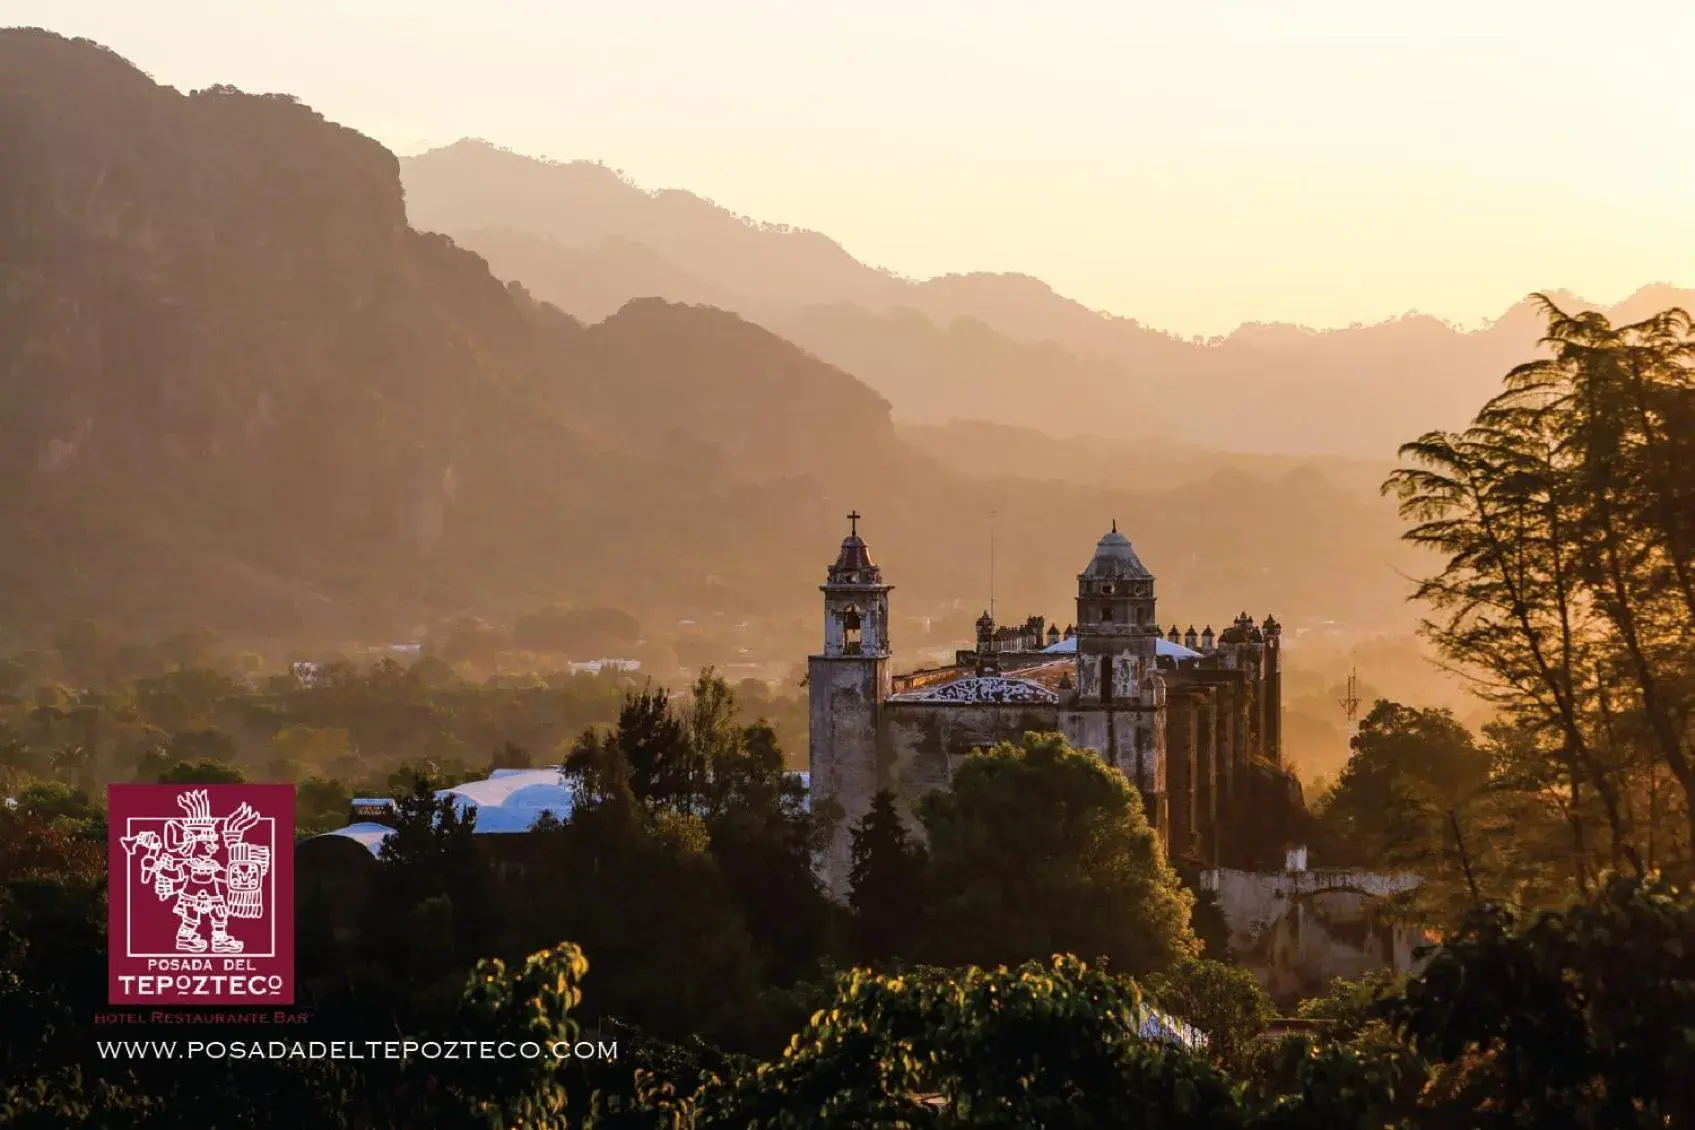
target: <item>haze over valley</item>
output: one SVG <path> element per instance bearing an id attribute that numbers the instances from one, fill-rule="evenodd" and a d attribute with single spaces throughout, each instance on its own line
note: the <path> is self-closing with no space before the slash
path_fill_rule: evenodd
<path id="1" fill-rule="evenodd" d="M 896 642 L 906 663 L 949 652 L 989 600 L 991 524 L 997 609 L 1066 621 L 1080 555 L 1116 519 L 1159 576 L 1162 621 L 1221 625 L 1240 610 L 1273 611 L 1291 627 L 1292 656 L 1327 654 L 1321 697 L 1359 643 L 1411 630 L 1407 577 L 1420 566 L 1379 486 L 1400 443 L 1429 427 L 1460 425 L 1508 367 L 1534 354 L 1537 322 L 1524 304 L 1470 333 L 1422 316 L 1334 332 L 1255 324 L 1203 343 L 1088 310 L 1028 276 L 977 274 L 910 280 L 859 263 L 826 235 L 759 223 L 682 190 L 648 191 L 596 162 L 547 163 L 470 140 L 405 159 L 284 95 L 248 95 L 226 85 L 187 95 L 157 84 L 110 50 L 35 30 L 0 32 L 0 92 L 15 109 L 5 141 L 13 252 L 5 318 L 8 530 L 0 597 L 11 646 L 45 648 L 60 625 L 87 618 L 141 639 L 199 625 L 270 655 L 447 638 L 456 622 L 502 624 L 555 605 L 623 610 L 642 626 L 636 654 L 657 674 L 713 663 L 780 680 L 816 641 L 815 582 L 853 508 L 898 589 Z M 1611 313 L 1621 317 L 1678 301 L 1678 292 L 1650 287 Z M 1421 676 L 1409 645 L 1396 676 L 1453 700 L 1453 685 Z"/>

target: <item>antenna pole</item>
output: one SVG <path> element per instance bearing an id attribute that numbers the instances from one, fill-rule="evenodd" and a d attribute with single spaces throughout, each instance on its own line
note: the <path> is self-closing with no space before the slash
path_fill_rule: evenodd
<path id="1" fill-rule="evenodd" d="M 996 528 L 995 521 L 998 514 L 998 510 L 990 510 L 989 568 L 989 579 L 990 583 L 989 606 L 990 619 L 995 620 L 996 586 Z"/>
<path id="2" fill-rule="evenodd" d="M 1358 714 L 1360 703 L 1358 695 L 1357 667 L 1351 669 L 1347 679 L 1344 696 L 1338 700 L 1338 705 L 1342 707 L 1347 721 L 1347 739 L 1351 752 L 1354 740 L 1358 736 L 1359 728 Z"/>

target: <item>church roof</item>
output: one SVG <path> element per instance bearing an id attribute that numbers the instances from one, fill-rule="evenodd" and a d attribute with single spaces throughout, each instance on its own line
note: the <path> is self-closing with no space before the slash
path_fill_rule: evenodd
<path id="1" fill-rule="evenodd" d="M 892 696 L 889 701 L 951 703 L 1028 703 L 1051 704 L 1059 700 L 1056 692 L 1026 678 L 1009 676 L 974 674 L 926 686 L 918 690 Z"/>
<path id="2" fill-rule="evenodd" d="M 1155 636 L 1156 656 L 1178 659 L 1199 658 L 1202 653 L 1171 641 L 1162 636 Z M 1076 637 L 1070 637 L 1042 649 L 1045 653 L 1058 655 L 1065 654 L 1075 654 L 1077 647 Z"/>
<path id="3" fill-rule="evenodd" d="M 1098 542 L 1092 559 L 1082 574 L 1081 579 L 1151 579 L 1152 575 L 1138 558 L 1129 540 L 1118 531 L 1115 522 L 1112 530 Z"/>
<path id="4" fill-rule="evenodd" d="M 1023 702 L 1042 703 L 1057 702 L 1062 682 L 1073 670 L 1073 661 L 1066 659 L 1041 661 L 995 675 L 979 675 L 974 667 L 966 665 L 929 672 L 922 687 L 890 696 L 893 702 Z"/>
<path id="5" fill-rule="evenodd" d="M 863 571 L 877 568 L 870 556 L 865 541 L 856 534 L 852 534 L 842 542 L 840 553 L 833 568 L 837 571 Z"/>
<path id="6" fill-rule="evenodd" d="M 828 584 L 840 586 L 863 586 L 882 587 L 882 578 L 880 570 L 871 557 L 865 542 L 858 533 L 857 524 L 862 516 L 855 510 L 848 515 L 851 524 L 849 535 L 843 540 L 836 562 L 828 569 Z"/>

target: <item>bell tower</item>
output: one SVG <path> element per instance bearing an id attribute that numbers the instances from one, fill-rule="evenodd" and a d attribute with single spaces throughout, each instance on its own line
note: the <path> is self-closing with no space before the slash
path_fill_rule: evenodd
<path id="1" fill-rule="evenodd" d="M 891 690 L 888 597 L 890 590 L 856 528 L 861 516 L 856 510 L 847 516 L 851 526 L 824 584 L 824 626 L 822 650 L 808 659 L 810 785 L 815 812 L 833 805 L 838 817 L 819 862 L 827 892 L 840 901 L 849 895 L 851 829 L 869 809 L 874 795 L 884 783 L 881 750 L 881 710 Z"/>
<path id="2" fill-rule="evenodd" d="M 1165 686 L 1156 673 L 1160 630 L 1157 624 L 1154 578 L 1114 522 L 1110 531 L 1100 539 L 1085 570 L 1078 575 L 1074 691 L 1061 708 L 1061 729 L 1074 747 L 1094 749 L 1108 764 L 1118 767 L 1140 789 L 1149 821 L 1165 833 Z"/>
<path id="3" fill-rule="evenodd" d="M 883 584 L 880 568 L 872 561 L 864 541 L 857 533 L 857 522 L 863 517 L 856 510 L 848 515 L 850 534 L 843 542 L 837 560 L 827 571 L 827 583 L 820 587 L 825 596 L 825 637 L 822 658 L 887 658 L 890 653 L 888 634 L 888 594 L 892 586 Z"/>
<path id="4" fill-rule="evenodd" d="M 1103 706 L 1134 703 L 1148 688 L 1154 671 L 1160 633 L 1155 616 L 1154 580 L 1114 521 L 1111 531 L 1101 539 L 1088 566 L 1078 577 L 1076 636 L 1076 684 L 1078 705 Z"/>

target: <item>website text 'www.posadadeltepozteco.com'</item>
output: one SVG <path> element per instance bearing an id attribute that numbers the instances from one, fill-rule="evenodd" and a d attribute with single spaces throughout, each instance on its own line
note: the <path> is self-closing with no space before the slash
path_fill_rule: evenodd
<path id="1" fill-rule="evenodd" d="M 531 1059 L 546 1058 L 615 1061 L 618 1057 L 618 1043 L 586 1040 L 549 1042 L 525 1041 L 415 1040 L 104 1040 L 95 1042 L 101 1059 L 207 1059 L 424 1060 L 463 1061 Z"/>

